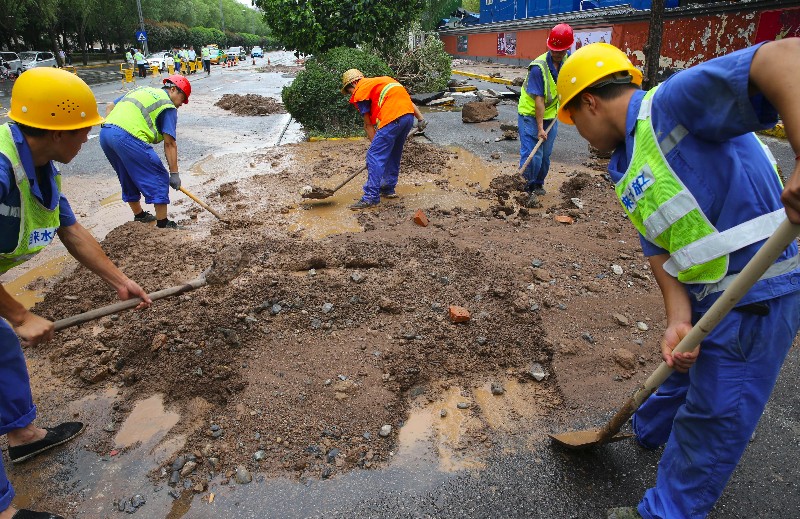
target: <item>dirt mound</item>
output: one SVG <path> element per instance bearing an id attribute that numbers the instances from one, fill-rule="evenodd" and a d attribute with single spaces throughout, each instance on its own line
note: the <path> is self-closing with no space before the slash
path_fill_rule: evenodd
<path id="1" fill-rule="evenodd" d="M 410 221 L 418 202 L 401 198 L 356 216 L 364 230 L 311 242 L 290 228 L 300 187 L 362 166 L 368 142 L 329 142 L 297 144 L 253 154 L 247 161 L 274 165 L 269 173 L 218 186 L 211 196 L 221 212 L 238 215 L 232 225 L 213 224 L 209 234 L 160 230 L 133 221 L 109 233 L 103 245 L 110 258 L 149 292 L 197 277 L 231 245 L 250 258 L 249 265 L 227 284 L 204 287 L 154 304 L 150 310 L 126 312 L 62 332 L 48 348 L 28 352 L 51 357 L 55 377 L 69 382 L 72 399 L 111 386 L 121 389 L 117 411 L 123 417 L 137 400 L 162 392 L 167 404 L 180 410 L 183 418 L 170 434 L 188 437 L 184 452 L 193 454 L 201 467 L 190 478 L 203 489 L 212 471 L 230 477 L 238 464 L 263 473 L 322 479 L 355 467 L 370 467 L 389 458 L 413 397 L 434 402 L 445 391 L 458 387 L 466 395 L 488 380 L 540 384 L 556 395 L 538 404 L 550 410 L 565 401 L 617 402 L 616 381 L 631 377 L 636 370 L 615 365 L 608 345 L 628 349 L 630 340 L 644 337 L 633 325 L 624 329 L 609 315 L 612 310 L 639 321 L 660 301 L 638 255 L 635 236 L 617 212 L 610 188 L 599 176 L 580 173 L 569 179 L 560 199 L 555 188 L 543 200 L 547 207 L 538 211 L 426 207 L 431 226 L 423 228 Z M 34 310 L 54 320 L 114 301 L 116 297 L 100 279 L 79 268 L 56 286 Z M 403 156 L 401 183 L 454 189 L 447 174 L 456 154 L 422 142 L 410 141 Z M 511 175 L 495 178 L 482 196 L 512 200 L 521 180 Z M 580 193 L 585 209 L 572 208 L 578 223 L 567 227 L 552 219 L 569 195 Z M 464 435 L 457 448 L 491 445 L 492 436 L 479 431 Z M 452 323 L 447 311 L 450 304 L 466 308 L 472 317 L 467 323 Z M 533 361 L 554 375 L 535 383 L 530 372 Z M 610 266 L 624 257 L 625 275 L 612 275 Z M 98 452 L 109 452 L 111 438 L 93 444 Z M 479 404 L 469 413 L 483 414 Z M 211 405 L 193 405 L 199 399 Z"/>
<path id="2" fill-rule="evenodd" d="M 287 113 L 283 105 L 279 102 L 271 98 L 253 94 L 240 95 L 238 94 L 224 94 L 220 100 L 215 103 L 215 106 L 228 110 L 237 115 L 251 116 L 260 115 L 267 115 Z"/>
<path id="3" fill-rule="evenodd" d="M 305 66 L 298 66 L 276 65 L 267 65 L 258 68 L 259 72 L 274 72 L 279 73 L 296 75 L 297 72 L 304 70 Z"/>

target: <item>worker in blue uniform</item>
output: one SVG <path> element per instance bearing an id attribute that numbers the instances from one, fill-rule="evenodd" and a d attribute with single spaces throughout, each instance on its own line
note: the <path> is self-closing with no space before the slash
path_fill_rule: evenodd
<path id="1" fill-rule="evenodd" d="M 192 88 L 188 79 L 178 74 L 174 74 L 163 80 L 163 88 L 144 87 L 138 88 L 108 104 L 106 121 L 102 126 L 99 139 L 102 150 L 117 174 L 122 190 L 122 200 L 128 203 L 136 221 L 147 223 L 155 221 L 158 228 L 178 229 L 178 224 L 167 217 L 167 206 L 169 202 L 169 186 L 178 191 L 182 185 L 178 167 L 177 136 L 177 108 L 189 102 Z M 152 145 L 163 141 L 169 171 L 165 168 Z M 146 203 L 154 205 L 155 215 L 143 209 L 140 202 L 143 194 Z"/>
<path id="2" fill-rule="evenodd" d="M 518 123 L 520 143 L 520 168 L 524 165 L 539 139 L 542 143 L 522 173 L 526 183 L 526 191 L 530 195 L 528 203 L 531 207 L 536 205 L 537 197 L 546 194 L 544 185 L 550 166 L 550 158 L 558 132 L 558 124 L 555 120 L 559 105 L 556 89 L 556 82 L 561 68 L 569 55 L 569 50 L 574 42 L 573 29 L 566 22 L 554 26 L 548 35 L 547 44 L 548 50 L 530 63 L 528 67 L 529 71 L 520 91 L 520 99 L 518 103 Z"/>
<path id="3" fill-rule="evenodd" d="M 800 161 L 784 187 L 772 155 L 752 131 L 773 127 L 781 113 L 793 149 L 800 152 L 800 104 L 792 79 L 800 76 L 800 39 L 790 38 L 741 50 L 682 71 L 647 93 L 639 89 L 643 77 L 622 51 L 603 42 L 582 47 L 562 67 L 557 86 L 561 102 L 559 121 L 576 126 L 580 134 L 601 151 L 614 151 L 608 169 L 623 209 L 640 234 L 642 245 L 665 301 L 666 328 L 661 347 L 662 358 L 676 370 L 633 416 L 633 429 L 638 443 L 648 449 L 665 445 L 654 488 L 648 489 L 637 508 L 610 509 L 609 518 L 701 518 L 707 515 L 722 492 L 757 425 L 800 324 L 800 273 L 797 247 L 793 242 L 694 352 L 672 353 L 674 348 L 785 218 L 800 224 Z"/>
<path id="4" fill-rule="evenodd" d="M 60 69 L 34 67 L 15 82 L 11 95 L 9 117 L 13 122 L 0 126 L 0 274 L 5 272 L 35 256 L 57 236 L 70 254 L 109 284 L 122 299 L 143 298 L 139 308 L 149 307 L 151 300 L 141 287 L 122 273 L 108 258 L 92 235 L 77 222 L 68 202 L 61 192 L 61 178 L 54 162 L 70 163 L 87 140 L 91 127 L 102 122 L 93 93 L 86 83 L 76 76 Z M 21 463 L 72 439 L 84 430 L 82 422 L 65 422 L 49 429 L 33 425 L 38 411 L 33 402 L 28 371 L 21 345 L 32 346 L 49 341 L 55 332 L 53 323 L 29 311 L 0 286 L 0 419 L 0 434 L 8 438 L 8 458 L 13 463 Z M 17 510 L 12 504 L 14 491 L 7 477 L 0 457 L 0 519 L 64 519 L 56 515 L 24 509 Z"/>

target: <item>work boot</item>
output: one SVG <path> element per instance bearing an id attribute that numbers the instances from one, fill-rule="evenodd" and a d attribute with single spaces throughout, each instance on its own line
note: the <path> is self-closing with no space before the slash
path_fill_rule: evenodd
<path id="1" fill-rule="evenodd" d="M 350 209 L 355 211 L 360 210 L 366 209 L 378 206 L 380 202 L 371 202 L 361 199 L 349 206 Z"/>
<path id="2" fill-rule="evenodd" d="M 134 221 L 138 222 L 147 223 L 151 222 L 156 221 L 156 216 L 151 213 L 147 211 L 142 211 L 142 212 L 134 216 Z"/>
<path id="3" fill-rule="evenodd" d="M 387 199 L 395 199 L 399 198 L 399 196 L 396 192 L 392 191 L 393 192 L 382 192 L 381 191 L 380 196 Z"/>
<path id="4" fill-rule="evenodd" d="M 179 229 L 179 227 L 176 222 L 175 222 L 171 220 L 165 219 L 165 223 L 162 224 L 162 220 L 157 222 L 157 227 L 159 228 L 172 229 Z"/>
<path id="5" fill-rule="evenodd" d="M 21 445 L 8 447 L 8 454 L 11 462 L 15 464 L 21 463 L 34 457 L 39 454 L 69 441 L 76 437 L 84 431 L 85 425 L 81 422 L 65 422 L 52 428 L 45 428 L 47 434 L 43 439 Z"/>
<path id="6" fill-rule="evenodd" d="M 607 509 L 607 519 L 642 519 L 641 515 L 638 512 L 637 508 L 633 507 L 618 507 L 618 508 Z"/>
<path id="7" fill-rule="evenodd" d="M 538 196 L 542 196 L 546 194 L 546 192 L 543 186 L 536 186 L 532 191 L 532 193 Z"/>
<path id="8" fill-rule="evenodd" d="M 530 193 L 525 203 L 525 207 L 530 209 L 537 208 L 541 208 L 542 204 L 539 201 L 538 197 L 536 193 Z"/>
<path id="9" fill-rule="evenodd" d="M 64 517 L 59 515 L 52 514 L 47 512 L 38 512 L 26 509 L 19 509 L 12 517 L 12 519 L 64 519 Z"/>

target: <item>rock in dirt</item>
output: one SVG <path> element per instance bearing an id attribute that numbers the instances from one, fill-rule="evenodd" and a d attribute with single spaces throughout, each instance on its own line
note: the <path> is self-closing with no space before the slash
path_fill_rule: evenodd
<path id="1" fill-rule="evenodd" d="M 387 424 L 382 426 L 379 432 L 379 436 L 383 437 L 387 437 L 391 434 L 392 430 L 392 426 Z"/>
<path id="2" fill-rule="evenodd" d="M 470 319 L 470 315 L 469 311 L 465 308 L 460 306 L 454 305 L 450 305 L 448 308 L 448 315 L 451 322 L 456 323 L 468 322 Z"/>
<path id="3" fill-rule="evenodd" d="M 491 385 L 491 393 L 496 396 L 504 395 L 505 391 L 503 385 L 499 382 L 492 382 Z"/>
<path id="4" fill-rule="evenodd" d="M 612 316 L 617 324 L 624 327 L 629 326 L 630 322 L 629 322 L 628 318 L 623 315 L 618 313 L 613 313 Z"/>
<path id="5" fill-rule="evenodd" d="M 488 121 L 498 116 L 498 110 L 494 103 L 490 102 L 477 101 L 475 102 L 466 103 L 462 108 L 462 122 L 467 123 L 476 123 Z"/>
<path id="6" fill-rule="evenodd" d="M 252 475 L 247 469 L 244 465 L 238 465 L 235 471 L 234 478 L 237 483 L 242 484 L 249 484 L 252 480 Z"/>
<path id="7" fill-rule="evenodd" d="M 538 382 L 540 382 L 546 378 L 546 373 L 543 368 L 541 364 L 535 362 L 531 364 L 529 372 L 532 377 Z"/>
<path id="8" fill-rule="evenodd" d="M 279 102 L 271 98 L 255 94 L 237 95 L 239 94 L 224 94 L 220 100 L 214 105 L 227 110 L 237 115 L 252 116 L 256 116 L 287 113 L 283 105 Z"/>
<path id="9" fill-rule="evenodd" d="M 634 369 L 636 365 L 636 359 L 633 353 L 625 349 L 615 349 L 613 352 L 613 358 L 616 364 L 620 366 L 625 369 L 630 370 Z"/>

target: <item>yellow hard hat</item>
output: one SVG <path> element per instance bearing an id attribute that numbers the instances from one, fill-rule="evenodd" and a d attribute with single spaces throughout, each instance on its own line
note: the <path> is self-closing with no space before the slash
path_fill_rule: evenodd
<path id="1" fill-rule="evenodd" d="M 73 130 L 98 125 L 104 120 L 98 112 L 96 99 L 90 87 L 79 77 L 64 70 L 48 67 L 41 67 L 23 72 L 15 82 L 12 90 L 8 117 L 14 121 L 35 128 L 50 130 Z"/>
<path id="2" fill-rule="evenodd" d="M 593 43 L 580 48 L 565 61 L 558 75 L 557 88 L 560 105 L 558 115 L 560 121 L 567 124 L 574 124 L 566 107 L 573 98 L 584 90 L 598 83 L 602 80 L 616 75 L 625 77 L 629 77 L 629 82 L 640 86 L 642 82 L 642 72 L 635 67 L 625 53 L 616 47 L 606 43 Z"/>
<path id="3" fill-rule="evenodd" d="M 347 86 L 348 86 L 353 82 L 364 77 L 363 73 L 357 69 L 349 69 L 343 73 L 342 78 L 342 92 L 344 93 Z"/>

